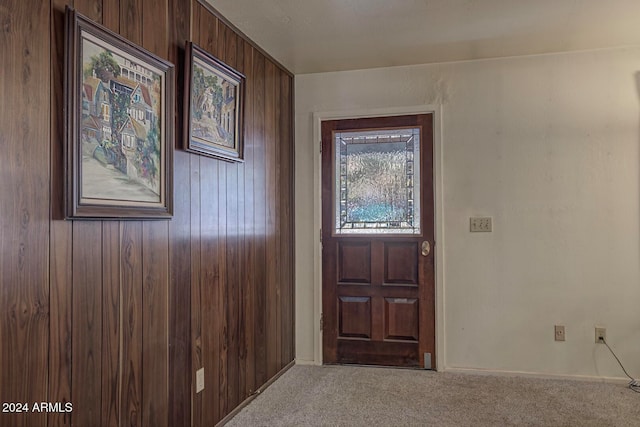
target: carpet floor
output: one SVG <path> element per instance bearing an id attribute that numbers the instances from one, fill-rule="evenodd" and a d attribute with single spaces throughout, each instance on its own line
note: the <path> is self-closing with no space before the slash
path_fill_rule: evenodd
<path id="1" fill-rule="evenodd" d="M 226 426 L 479 426 L 640 426 L 640 394 L 627 389 L 625 384 L 519 377 L 480 375 L 385 368 L 345 366 L 304 366 L 296 365 L 284 374 L 231 420 Z"/>

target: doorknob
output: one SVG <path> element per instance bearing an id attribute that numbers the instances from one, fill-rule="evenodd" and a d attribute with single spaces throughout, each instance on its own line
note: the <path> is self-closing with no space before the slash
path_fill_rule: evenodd
<path id="1" fill-rule="evenodd" d="M 430 254 L 431 248 L 430 242 L 427 240 L 426 240 L 422 242 L 421 251 L 422 255 L 426 257 L 427 256 Z"/>

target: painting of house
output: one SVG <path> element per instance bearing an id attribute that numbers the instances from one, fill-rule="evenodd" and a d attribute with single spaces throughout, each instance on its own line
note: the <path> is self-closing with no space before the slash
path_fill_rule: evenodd
<path id="1" fill-rule="evenodd" d="M 156 117 L 153 110 L 151 94 L 149 88 L 146 84 L 138 84 L 131 94 L 130 103 L 130 107 L 128 111 L 130 117 L 131 117 L 144 125 L 148 131 L 150 127 L 155 121 Z"/>
<path id="2" fill-rule="evenodd" d="M 135 62 L 125 58 L 123 63 L 121 65 L 121 75 L 133 81 L 140 82 L 146 85 L 152 85 L 154 77 L 152 71 L 141 65 Z"/>
<path id="3" fill-rule="evenodd" d="M 94 137 L 98 142 L 111 139 L 111 92 L 108 86 L 100 80 L 92 76 L 84 79 L 82 87 L 82 105 L 83 133 L 90 134 L 90 128 L 95 125 L 96 129 Z M 89 128 L 85 133 L 85 123 Z M 93 119 L 89 121 L 85 121 L 89 117 Z"/>
<path id="4" fill-rule="evenodd" d="M 149 137 L 146 127 L 140 122 L 130 116 L 119 131 L 121 138 L 121 150 L 126 159 L 126 166 L 127 174 L 130 178 L 139 180 L 152 190 L 158 192 L 157 182 L 151 179 L 150 170 L 159 163 L 159 157 L 157 153 L 152 153 L 151 156 L 144 161 L 140 161 L 141 154 Z"/>
<path id="5" fill-rule="evenodd" d="M 101 46 L 97 40 L 84 40 L 83 58 L 82 103 L 81 107 L 82 125 L 82 153 L 86 158 L 82 191 L 89 197 L 126 197 L 127 192 L 135 193 L 138 200 L 140 193 L 147 193 L 149 201 L 158 201 L 160 186 L 159 166 L 161 142 L 159 138 L 161 124 L 158 119 L 161 112 L 158 85 L 161 75 L 133 61 L 124 54 Z"/>
<path id="6" fill-rule="evenodd" d="M 83 118 L 82 124 L 82 128 L 83 138 L 88 142 L 93 140 L 97 144 L 101 138 L 101 134 L 102 126 L 98 124 L 96 117 L 88 115 Z"/>
<path id="7" fill-rule="evenodd" d="M 223 101 L 221 111 L 220 125 L 224 133 L 224 141 L 231 147 L 233 147 L 233 141 L 232 137 L 235 131 L 235 124 L 236 120 L 235 111 L 236 107 L 235 98 L 235 87 L 231 85 L 229 81 L 223 81 L 222 84 Z"/>
<path id="8" fill-rule="evenodd" d="M 230 81 L 229 77 L 212 67 L 196 59 L 193 65 L 191 109 L 191 137 L 198 139 L 203 142 L 229 148 L 236 148 L 236 127 L 238 110 L 237 81 Z"/>

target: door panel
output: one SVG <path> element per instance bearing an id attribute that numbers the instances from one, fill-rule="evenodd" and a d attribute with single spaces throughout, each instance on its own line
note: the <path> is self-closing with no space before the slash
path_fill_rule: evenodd
<path id="1" fill-rule="evenodd" d="M 338 298 L 339 332 L 339 338 L 360 338 L 371 339 L 371 297 L 361 297 L 345 296 Z"/>
<path id="2" fill-rule="evenodd" d="M 433 368 L 435 362 L 434 287 L 433 254 L 421 255 L 422 243 L 427 240 L 433 247 L 434 212 L 432 172 L 432 114 L 322 122 L 322 157 L 323 331 L 323 355 L 325 363 L 349 363 Z M 424 367 L 425 353 L 430 353 L 432 365 Z M 413 180 L 420 175 L 419 183 Z"/>
<path id="3" fill-rule="evenodd" d="M 412 241 L 406 242 L 386 242 L 384 248 L 385 248 L 384 269 L 385 267 L 384 282 L 384 286 L 395 285 L 403 285 L 418 286 L 418 269 L 419 259 L 418 242 Z"/>
<path id="4" fill-rule="evenodd" d="M 419 310 L 418 299 L 414 298 L 384 298 L 385 306 L 385 339 L 389 340 L 418 341 L 419 337 L 418 333 L 419 327 Z"/>
<path id="5" fill-rule="evenodd" d="M 338 261 L 339 265 L 338 276 L 338 283 L 341 284 L 353 283 L 370 284 L 371 280 L 371 243 L 366 241 L 360 242 L 338 241 Z"/>

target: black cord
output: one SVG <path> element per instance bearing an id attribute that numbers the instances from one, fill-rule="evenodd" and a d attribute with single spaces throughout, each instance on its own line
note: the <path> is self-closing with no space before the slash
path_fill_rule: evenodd
<path id="1" fill-rule="evenodd" d="M 600 339 L 606 346 L 612 354 L 620 366 L 627 377 L 631 380 L 628 385 L 631 390 L 635 392 L 640 393 L 640 382 L 629 375 L 619 359 L 616 355 L 603 337 L 600 337 Z"/>

